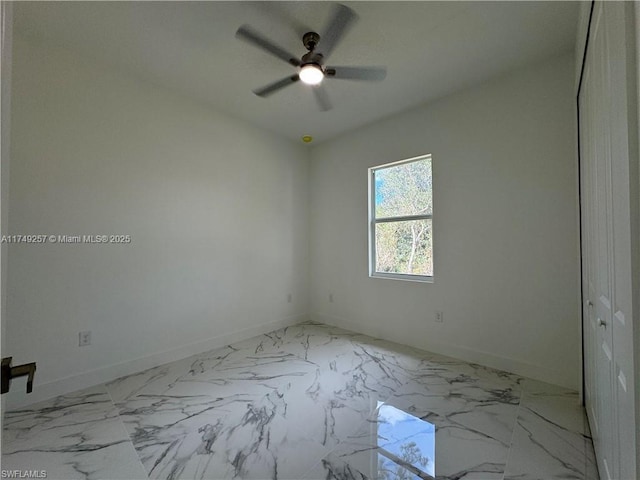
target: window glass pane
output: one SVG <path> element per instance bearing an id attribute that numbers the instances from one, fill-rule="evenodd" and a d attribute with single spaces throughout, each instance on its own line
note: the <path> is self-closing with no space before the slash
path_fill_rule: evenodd
<path id="1" fill-rule="evenodd" d="M 431 158 L 426 159 L 375 170 L 375 212 L 376 218 L 426 214 L 432 214 L 432 189 Z"/>
<path id="2" fill-rule="evenodd" d="M 423 219 L 421 220 L 376 223 L 375 228 L 376 272 L 433 276 L 432 239 L 432 219 Z"/>

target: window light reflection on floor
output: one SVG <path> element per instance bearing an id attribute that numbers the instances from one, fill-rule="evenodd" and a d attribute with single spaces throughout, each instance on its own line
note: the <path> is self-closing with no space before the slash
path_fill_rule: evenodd
<path id="1" fill-rule="evenodd" d="M 393 406 L 378 402 L 377 435 L 378 456 L 377 460 L 378 478 L 383 479 L 401 478 L 422 479 L 435 479 L 435 425 L 412 415 Z"/>

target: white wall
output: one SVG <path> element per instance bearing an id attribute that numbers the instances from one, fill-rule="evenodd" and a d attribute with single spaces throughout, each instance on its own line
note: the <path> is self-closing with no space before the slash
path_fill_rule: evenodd
<path id="1" fill-rule="evenodd" d="M 311 312 L 314 319 L 575 388 L 579 377 L 579 266 L 577 230 L 574 70 L 573 54 L 567 54 L 374 124 L 312 149 L 310 181 L 311 255 Z M 434 284 L 368 278 L 367 227 L 367 167 L 424 154 L 433 154 L 434 188 Z M 444 310 L 444 324 L 434 323 L 434 310 Z"/>
<path id="2" fill-rule="evenodd" d="M 308 165 L 305 149 L 165 90 L 64 52 L 16 38 L 14 44 L 12 162 L 9 225 L 11 234 L 131 234 L 131 245 L 11 245 L 9 249 L 7 333 L 15 363 L 37 361 L 36 386 L 31 396 L 24 395 L 24 382 L 15 380 L 9 401 L 13 406 L 82 387 L 303 319 L 307 311 L 308 245 L 307 205 Z M 78 348 L 78 331 L 92 330 L 92 346 Z"/>

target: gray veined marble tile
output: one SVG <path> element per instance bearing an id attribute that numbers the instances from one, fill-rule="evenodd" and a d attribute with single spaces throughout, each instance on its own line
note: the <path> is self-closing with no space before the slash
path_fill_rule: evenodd
<path id="1" fill-rule="evenodd" d="M 591 440 L 582 407 L 578 405 L 576 391 L 329 326 L 306 322 L 115 380 L 104 387 L 78 392 L 26 409 L 7 413 L 2 468 L 47 469 L 48 478 L 264 479 L 353 480 L 375 479 L 394 480 L 421 479 L 514 479 L 597 478 Z"/>
<path id="2" fill-rule="evenodd" d="M 447 479 L 452 478 L 501 479 L 506 463 L 509 446 L 484 434 L 450 421 L 446 417 L 435 414 L 426 415 L 421 418 L 387 403 L 380 405 L 376 415 L 348 437 L 344 438 L 331 454 L 331 458 L 340 460 L 349 466 L 351 471 L 357 471 L 366 478 L 386 480 L 410 478 L 428 478 Z M 330 462 L 325 465 L 331 465 L 336 462 Z M 317 471 L 322 466 L 316 466 Z"/>
<path id="3" fill-rule="evenodd" d="M 354 341 L 364 346 L 370 351 L 379 353 L 380 355 L 391 354 L 405 361 L 405 366 L 409 368 L 416 365 L 422 360 L 428 360 L 437 355 L 433 353 L 413 347 L 382 339 L 370 337 L 365 335 L 360 334 L 354 337 Z"/>
<path id="4" fill-rule="evenodd" d="M 530 396 L 569 396 L 573 395 L 577 397 L 577 391 L 564 387 L 528 378 L 522 378 L 519 382 L 519 384 L 524 393 L 528 394 Z"/>
<path id="5" fill-rule="evenodd" d="M 133 480 L 147 478 L 146 473 L 119 418 L 111 400 L 103 385 L 65 395 L 19 410 L 6 412 L 3 436 L 2 468 L 6 470 L 45 470 L 49 479 L 102 479 L 107 478 Z"/>
<path id="6" fill-rule="evenodd" d="M 257 362 L 262 364 L 283 362 L 293 358 L 293 354 L 281 348 L 256 348 L 268 339 L 270 334 L 252 338 L 231 346 L 227 346 L 216 349 L 120 378 L 106 384 L 108 390 L 116 404 L 140 394 L 156 394 L 165 393 L 173 389 L 180 388 L 182 384 L 195 383 L 216 377 L 223 382 L 220 372 L 226 372 L 231 369 L 246 368 Z"/>
<path id="7" fill-rule="evenodd" d="M 326 467 L 340 465 L 336 459 L 348 465 L 349 471 L 358 472 L 364 477 L 374 479 L 434 478 L 435 470 L 435 426 L 431 423 L 417 418 L 390 405 L 380 404 L 374 415 L 349 436 L 345 437 L 322 466 Z"/>
<path id="8" fill-rule="evenodd" d="M 328 452 L 323 446 L 311 440 L 295 425 L 287 424 L 279 414 L 286 406 L 279 391 L 275 390 L 257 397 L 240 394 L 217 398 L 207 397 L 175 397 L 142 396 L 127 402 L 127 407 L 121 411 L 134 444 L 150 478 L 176 479 L 181 478 L 216 479 L 225 478 L 286 479 L 299 478 L 308 468 Z"/>
<path id="9" fill-rule="evenodd" d="M 305 430 L 310 437 L 328 448 L 332 448 L 345 436 L 353 431 L 375 411 L 379 403 L 393 395 L 408 379 L 401 369 L 396 369 L 392 363 L 373 354 L 358 344 L 348 349 L 331 352 L 320 364 L 314 373 L 292 386 L 291 391 L 286 393 L 288 407 L 283 415 L 291 422 L 304 426 Z"/>
<path id="10" fill-rule="evenodd" d="M 338 346 L 343 347 L 348 346 L 360 335 L 335 327 L 313 323 L 303 323 L 296 325 L 290 326 L 234 344 L 232 347 L 252 353 L 286 352 L 294 354 L 306 360 L 310 360 L 313 355 L 322 355 L 326 349 Z"/>
<path id="11" fill-rule="evenodd" d="M 536 414 L 554 424 L 569 431 L 591 437 L 591 434 L 584 408 L 580 403 L 578 392 L 568 390 L 558 387 L 551 391 L 547 390 L 542 393 L 523 393 L 521 404 L 522 409 L 528 410 Z"/>
<path id="12" fill-rule="evenodd" d="M 137 451 L 150 477 L 171 479 L 186 478 L 244 478 L 275 479 L 296 478 L 328 452 L 322 445 L 312 440 L 295 425 L 287 422 L 283 415 L 287 412 L 289 398 L 287 394 L 294 384 L 302 382 L 304 377 L 316 369 L 314 365 L 288 353 L 271 353 L 253 354 L 176 383 L 160 394 L 141 394 L 118 404 L 120 412 Z"/>
<path id="13" fill-rule="evenodd" d="M 505 388 L 510 388 L 514 390 L 523 390 L 522 382 L 526 379 L 519 375 L 504 371 L 440 355 L 432 354 L 424 359 L 412 373 L 412 380 L 426 385 L 437 384 L 470 384 L 482 385 L 486 383 L 491 385 L 498 384 Z"/>
<path id="14" fill-rule="evenodd" d="M 225 395 L 238 392 L 260 394 L 281 384 L 290 383 L 306 375 L 315 369 L 315 365 L 286 352 L 278 352 L 255 354 L 232 349 L 230 355 L 225 352 L 221 359 L 217 354 L 210 359 L 216 362 L 215 368 L 203 368 L 195 371 L 191 362 L 186 370 L 186 363 L 180 362 L 181 367 L 164 366 L 162 371 L 135 378 L 128 385 L 129 376 L 106 385 L 118 406 L 131 399 L 141 395 L 151 395 L 180 396 L 188 397 L 202 395 Z M 183 374 L 177 374 L 176 370 L 187 371 Z"/>
<path id="15" fill-rule="evenodd" d="M 359 425 L 367 419 L 376 408 L 377 401 L 375 392 L 364 398 L 347 402 L 320 394 L 312 398 L 296 396 L 291 396 L 286 409 L 282 415 L 289 424 L 298 425 L 304 430 L 306 436 L 329 450 L 333 448 L 347 435 L 357 429 Z M 292 398 L 302 398 L 296 401 Z"/>
<path id="16" fill-rule="evenodd" d="M 419 418 L 426 418 L 432 415 L 436 415 L 451 425 L 456 425 L 501 443 L 508 447 L 516 420 L 521 393 L 503 385 L 483 382 L 482 386 L 474 384 L 457 384 L 449 385 L 435 384 L 427 386 L 417 383 L 411 382 L 404 386 L 393 396 L 385 402 Z"/>
<path id="17" fill-rule="evenodd" d="M 370 477 L 359 471 L 355 468 L 334 455 L 330 453 L 303 475 L 302 480 L 372 480 L 376 477 Z"/>
<path id="18" fill-rule="evenodd" d="M 213 369 L 234 355 L 241 356 L 244 352 L 240 353 L 235 349 L 227 346 L 156 367 L 137 373 L 122 377 L 105 384 L 114 402 L 118 403 L 141 393 L 162 393 L 178 382 L 189 379 L 197 375 Z"/>
<path id="19" fill-rule="evenodd" d="M 223 398 L 213 399 L 206 395 L 187 397 L 183 396 L 155 395 L 150 394 L 136 397 L 120 407 L 120 414 L 138 454 L 148 473 L 155 478 L 159 477 L 157 471 L 163 468 L 173 468 L 180 473 L 180 459 L 186 455 L 191 455 L 199 451 L 206 451 L 207 438 L 217 431 L 223 419 L 237 417 L 248 408 L 253 398 L 239 394 Z"/>
<path id="20" fill-rule="evenodd" d="M 569 408 L 576 408 L 575 404 L 571 407 L 567 405 L 560 406 L 560 411 L 554 410 L 553 403 L 557 408 L 559 399 L 551 400 L 551 404 L 540 399 L 533 400 L 525 398 L 519 414 L 515 430 L 508 463 L 504 479 L 533 480 L 574 479 L 597 480 L 598 476 L 592 441 L 581 421 L 576 422 L 577 414 L 571 414 L 567 417 L 563 417 L 561 411 Z"/>

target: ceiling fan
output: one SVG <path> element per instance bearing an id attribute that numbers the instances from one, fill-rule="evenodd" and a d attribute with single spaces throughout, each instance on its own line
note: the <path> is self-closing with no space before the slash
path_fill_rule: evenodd
<path id="1" fill-rule="evenodd" d="M 236 33 L 236 37 L 246 41 L 297 68 L 297 73 L 276 81 L 252 92 L 261 97 L 266 97 L 294 83 L 300 81 L 311 86 L 319 108 L 323 111 L 331 109 L 331 104 L 325 89 L 321 85 L 322 81 L 327 78 L 373 81 L 381 81 L 387 76 L 385 67 L 325 66 L 325 62 L 350 27 L 357 19 L 356 13 L 344 5 L 336 4 L 333 10 L 331 18 L 322 35 L 312 31 L 305 33 L 302 38 L 302 43 L 308 51 L 299 59 L 295 56 L 246 25 L 241 26 Z"/>

